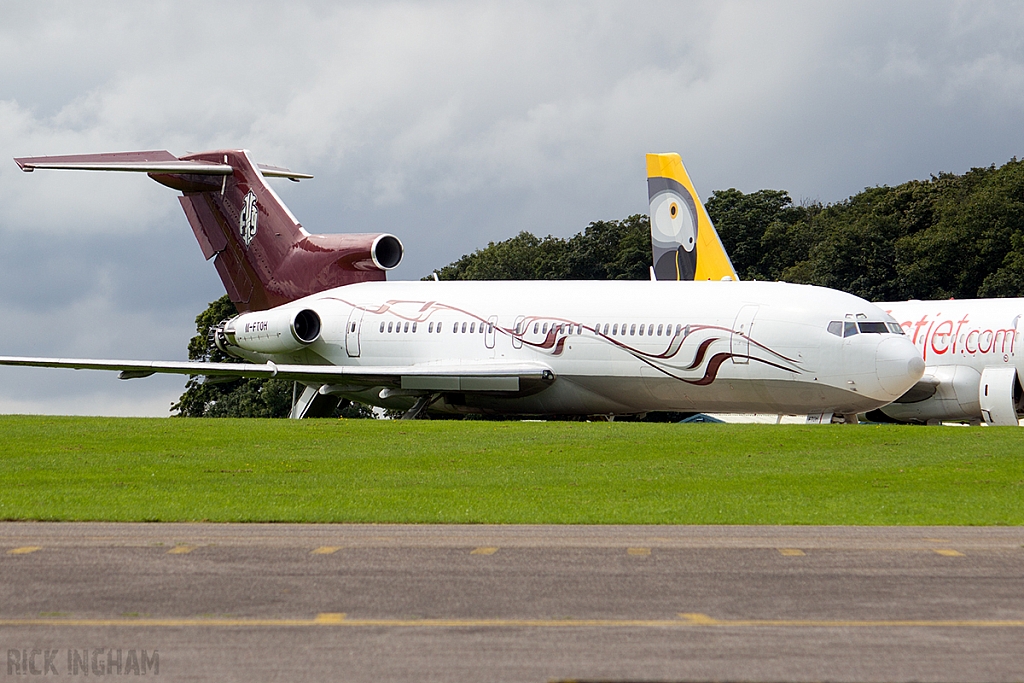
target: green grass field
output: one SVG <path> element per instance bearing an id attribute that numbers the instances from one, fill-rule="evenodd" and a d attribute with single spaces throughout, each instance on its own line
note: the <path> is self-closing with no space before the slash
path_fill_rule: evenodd
<path id="1" fill-rule="evenodd" d="M 809 426 L 611 423 L 554 423 L 340 420 L 205 420 L 0 416 L 0 520 L 225 521 L 444 523 L 1016 525 L 1024 523 L 1024 431 L 1013 428 L 958 428 L 857 425 Z"/>

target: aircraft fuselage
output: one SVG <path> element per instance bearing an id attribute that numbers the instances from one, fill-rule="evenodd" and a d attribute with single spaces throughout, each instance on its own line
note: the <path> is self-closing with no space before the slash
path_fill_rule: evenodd
<path id="1" fill-rule="evenodd" d="M 655 411 L 770 412 L 798 414 L 812 412 L 856 413 L 874 409 L 899 397 L 919 379 L 924 366 L 908 337 L 891 331 L 842 337 L 828 331 L 830 321 L 895 322 L 878 307 L 851 295 L 812 286 L 756 282 L 495 281 L 491 282 L 368 282 L 337 288 L 279 307 L 313 309 L 323 322 L 319 337 L 307 347 L 290 353 L 244 353 L 251 360 L 277 363 L 419 368 L 456 363 L 471 369 L 475 363 L 536 363 L 552 369 L 554 382 L 522 386 L 519 391 L 461 391 L 430 383 L 399 391 L 339 386 L 326 389 L 351 399 L 392 408 L 406 408 L 426 391 L 439 394 L 432 408 L 456 412 L 487 412 L 515 414 L 631 414 Z M 245 315 L 245 325 L 259 325 L 259 311 Z"/>

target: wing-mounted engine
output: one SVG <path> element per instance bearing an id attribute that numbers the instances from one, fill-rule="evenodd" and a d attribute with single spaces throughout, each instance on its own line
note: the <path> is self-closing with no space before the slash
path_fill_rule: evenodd
<path id="1" fill-rule="evenodd" d="M 320 316 L 312 309 L 275 309 L 268 311 L 244 313 L 222 323 L 213 329 L 211 333 L 218 348 L 222 351 L 231 355 L 239 355 L 236 350 L 269 355 L 296 352 L 312 344 L 320 337 L 322 326 Z"/>
<path id="2" fill-rule="evenodd" d="M 1014 366 L 985 368 L 980 372 L 966 365 L 947 365 L 933 368 L 913 387 L 893 403 L 879 409 L 884 416 L 896 422 L 925 423 L 946 420 L 983 421 L 989 424 L 1013 426 L 1018 424 L 1017 417 L 1024 409 L 1024 391 Z"/>
<path id="3" fill-rule="evenodd" d="M 982 373 L 980 386 L 979 401 L 983 420 L 988 424 L 1002 426 L 1018 426 L 1018 413 L 1022 397 L 1021 385 L 1018 379 L 1016 369 L 1012 367 L 985 368 Z"/>

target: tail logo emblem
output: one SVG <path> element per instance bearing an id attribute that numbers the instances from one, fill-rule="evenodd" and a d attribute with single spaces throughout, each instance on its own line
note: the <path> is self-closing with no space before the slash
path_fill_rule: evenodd
<path id="1" fill-rule="evenodd" d="M 241 211 L 239 225 L 240 235 L 247 249 L 257 233 L 257 223 L 258 217 L 257 200 L 255 194 L 250 190 L 244 199 L 243 207 Z"/>

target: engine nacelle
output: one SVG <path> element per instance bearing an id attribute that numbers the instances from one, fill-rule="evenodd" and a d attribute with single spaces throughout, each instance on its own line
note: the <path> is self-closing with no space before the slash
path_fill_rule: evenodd
<path id="1" fill-rule="evenodd" d="M 312 309 L 273 309 L 266 311 L 245 313 L 227 321 L 215 337 L 220 347 L 223 342 L 247 351 L 268 354 L 288 353 L 297 351 L 313 343 L 319 338 L 322 326 L 320 316 Z M 226 353 L 231 350 L 222 348 Z"/>
<path id="2" fill-rule="evenodd" d="M 326 259 L 320 267 L 353 271 L 385 271 L 393 269 L 401 263 L 404 253 L 404 248 L 400 240 L 392 234 L 344 234 L 308 235 L 298 246 L 298 257 L 301 262 L 301 267 L 308 270 L 312 266 L 314 272 L 319 272 L 312 262 Z"/>
<path id="3" fill-rule="evenodd" d="M 921 382 L 896 401 L 880 409 L 883 414 L 894 421 L 923 423 L 931 421 L 952 420 L 984 420 L 987 424 L 1002 425 L 1017 425 L 1017 413 L 1024 407 L 1024 391 L 1013 366 L 983 368 L 980 374 L 976 369 L 965 365 L 950 365 L 933 368 L 927 381 Z"/>

